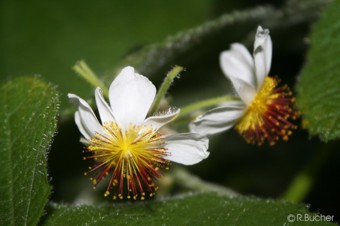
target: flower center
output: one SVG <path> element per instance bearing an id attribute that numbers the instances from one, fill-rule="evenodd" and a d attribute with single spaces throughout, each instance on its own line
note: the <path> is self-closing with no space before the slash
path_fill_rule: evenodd
<path id="1" fill-rule="evenodd" d="M 145 200 L 146 191 L 152 197 L 157 189 L 154 180 L 160 176 L 159 168 L 167 168 L 171 163 L 163 158 L 169 154 L 163 146 L 164 142 L 160 134 L 154 130 L 151 126 L 136 126 L 130 125 L 127 130 L 123 130 L 114 122 L 111 122 L 103 124 L 104 134 L 98 133 L 90 140 L 90 145 L 86 151 L 92 154 L 83 159 L 92 159 L 96 162 L 85 175 L 91 172 L 96 171 L 95 177 L 91 179 L 95 188 L 98 183 L 106 176 L 111 174 L 109 183 L 103 196 L 108 196 L 113 189 L 113 199 L 124 198 L 122 197 Z"/>
<path id="2" fill-rule="evenodd" d="M 297 127 L 288 121 L 289 118 L 296 119 L 298 112 L 293 109 L 293 104 L 295 100 L 292 96 L 292 94 L 287 85 L 281 87 L 277 87 L 279 82 L 278 79 L 266 76 L 262 86 L 251 103 L 248 107 L 246 112 L 236 125 L 236 130 L 250 143 L 256 143 L 260 145 L 267 139 L 270 145 L 274 145 L 281 136 L 283 140 L 287 140 L 289 135 L 291 135 L 291 130 Z"/>

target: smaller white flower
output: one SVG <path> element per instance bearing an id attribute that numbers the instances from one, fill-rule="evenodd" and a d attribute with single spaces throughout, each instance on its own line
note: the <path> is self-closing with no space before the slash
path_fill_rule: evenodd
<path id="1" fill-rule="evenodd" d="M 95 98 L 101 122 L 100 123 L 88 103 L 81 98 L 74 94 L 68 94 L 69 99 L 77 105 L 78 109 L 75 113 L 75 122 L 83 137 L 82 142 L 87 145 L 87 153 L 91 153 L 83 159 L 92 159 L 95 163 L 86 174 L 94 171 L 98 172 L 92 180 L 94 187 L 106 176 L 111 174 L 105 196 L 109 195 L 111 189 L 114 190 L 113 198 L 123 198 L 144 199 L 147 192 L 151 197 L 157 189 L 154 180 L 160 176 L 159 168 L 168 168 L 171 161 L 186 165 L 195 164 L 208 157 L 208 139 L 204 136 L 194 133 L 184 133 L 168 135 L 163 135 L 159 129 L 176 118 L 181 110 L 170 111 L 163 115 L 146 117 L 155 97 L 156 88 L 147 78 L 135 72 L 133 67 L 125 67 L 112 83 L 109 89 L 110 106 L 105 100 L 99 87 L 95 91 Z"/>
<path id="2" fill-rule="evenodd" d="M 240 97 L 240 101 L 231 101 L 223 103 L 222 106 L 212 109 L 200 116 L 190 125 L 191 131 L 197 132 L 206 135 L 215 134 L 229 129 L 235 125 L 238 132 L 250 143 L 262 144 L 266 138 L 272 145 L 281 137 L 286 141 L 291 133 L 291 129 L 297 128 L 286 120 L 290 118 L 296 119 L 298 113 L 293 108 L 294 98 L 291 98 L 292 94 L 287 86 L 278 87 L 278 79 L 267 76 L 270 70 L 272 57 L 272 43 L 268 29 L 263 29 L 260 25 L 256 33 L 252 57 L 244 45 L 237 43 L 232 44 L 230 49 L 221 53 L 220 58 L 220 63 L 222 70 L 227 78 L 231 81 L 236 93 Z"/>

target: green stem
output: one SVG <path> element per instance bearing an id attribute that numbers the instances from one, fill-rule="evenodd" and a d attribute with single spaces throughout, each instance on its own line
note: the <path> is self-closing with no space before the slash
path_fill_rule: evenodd
<path id="1" fill-rule="evenodd" d="M 235 196 L 239 194 L 234 191 L 230 189 L 220 185 L 208 182 L 207 182 L 192 174 L 183 168 L 181 167 L 176 167 L 173 171 L 173 176 L 177 184 L 191 190 L 199 192 L 214 192 L 220 195 Z"/>
<path id="2" fill-rule="evenodd" d="M 156 96 L 152 106 L 150 110 L 150 115 L 154 114 L 158 109 L 159 107 L 159 105 L 173 81 L 178 75 L 180 72 L 184 70 L 184 68 L 180 66 L 176 66 L 170 71 L 169 71 L 160 88 Z"/>
<path id="3" fill-rule="evenodd" d="M 218 104 L 226 101 L 237 100 L 239 99 L 234 97 L 228 96 L 220 96 L 222 97 L 217 97 L 208 99 L 191 104 L 182 108 L 181 109 L 181 113 L 180 111 L 179 117 L 183 116 L 189 113 L 200 109 L 209 107 L 214 106 Z"/>
<path id="4" fill-rule="evenodd" d="M 93 86 L 96 87 L 100 87 L 102 90 L 105 97 L 108 97 L 108 90 L 105 85 L 99 78 L 91 69 L 86 63 L 85 61 L 81 60 L 80 60 L 71 68 L 80 76 Z"/>
<path id="5" fill-rule="evenodd" d="M 293 180 L 284 194 L 282 199 L 288 200 L 294 202 L 300 202 L 304 200 L 304 199 L 311 189 L 313 185 L 316 178 L 320 172 L 327 161 L 331 153 L 332 149 L 332 145 L 328 145 L 324 146 L 325 148 L 316 151 L 309 162 L 307 164 L 296 176 Z"/>

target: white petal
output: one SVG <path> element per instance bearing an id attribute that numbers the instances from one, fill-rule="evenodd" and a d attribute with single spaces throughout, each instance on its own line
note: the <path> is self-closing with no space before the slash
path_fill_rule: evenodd
<path id="1" fill-rule="evenodd" d="M 257 79 L 257 89 L 260 89 L 263 83 L 264 79 L 268 74 L 270 70 L 271 65 L 272 53 L 272 43 L 271 38 L 269 34 L 269 30 L 268 29 L 264 29 L 263 30 L 261 26 L 259 26 L 255 37 L 254 48 L 254 52 L 253 52 L 255 64 L 255 72 Z"/>
<path id="2" fill-rule="evenodd" d="M 253 73 L 254 68 L 252 68 L 248 65 L 247 61 L 242 58 L 237 58 L 235 52 L 231 51 L 223 51 L 220 56 L 220 64 L 222 69 L 224 73 L 231 81 L 237 93 L 244 102 L 248 104 L 252 101 L 256 93 L 255 78 L 254 71 Z"/>
<path id="3" fill-rule="evenodd" d="M 233 102 L 225 103 L 224 106 L 215 108 L 208 111 L 204 114 L 198 117 L 195 121 L 190 124 L 190 130 L 193 132 L 199 133 L 203 135 L 210 135 L 218 133 L 225 131 L 229 129 L 241 118 L 244 113 L 245 109 L 245 105 L 240 101 L 236 102 L 237 101 Z"/>
<path id="4" fill-rule="evenodd" d="M 104 124 L 104 122 L 114 122 L 115 120 L 112 112 L 111 109 L 107 103 L 104 99 L 101 89 L 98 86 L 95 91 L 95 97 L 96 103 L 100 117 L 102 124 Z"/>
<path id="5" fill-rule="evenodd" d="M 243 81 L 255 87 L 256 82 L 255 80 L 254 67 L 254 63 L 252 58 L 249 52 L 244 45 L 236 43 L 231 45 L 231 50 L 223 51 L 220 55 L 220 65 L 226 77 L 232 80 L 235 78 Z"/>
<path id="6" fill-rule="evenodd" d="M 256 95 L 256 90 L 251 86 L 247 83 L 245 83 L 237 79 L 234 79 L 234 87 L 237 93 L 243 102 L 247 105 L 249 105 L 253 100 Z"/>
<path id="7" fill-rule="evenodd" d="M 195 164 L 201 161 L 209 156 L 209 152 L 207 152 L 209 142 L 207 137 L 194 133 L 183 133 L 181 134 L 176 134 L 170 135 L 165 138 L 165 147 L 170 155 L 165 157 L 165 159 L 182 164 L 186 165 L 190 165 Z"/>
<path id="8" fill-rule="evenodd" d="M 266 72 L 267 72 L 266 74 L 268 75 L 270 71 L 271 67 L 272 59 L 272 41 L 270 36 L 268 34 L 268 36 L 265 43 L 264 43 L 263 47 L 265 52 L 266 62 Z"/>
<path id="9" fill-rule="evenodd" d="M 170 122 L 175 119 L 180 112 L 180 109 L 175 110 L 177 111 L 170 112 L 170 111 L 166 114 L 162 115 L 152 116 L 146 119 L 143 124 L 147 126 L 150 126 L 156 130 L 157 130 L 163 126 L 164 125 Z"/>
<path id="10" fill-rule="evenodd" d="M 81 143 L 85 146 L 89 146 L 91 144 L 89 140 L 88 140 L 83 137 L 81 137 L 79 141 L 81 142 L 79 143 Z"/>
<path id="11" fill-rule="evenodd" d="M 113 114 L 117 122 L 123 129 L 128 127 L 129 123 L 136 125 L 141 125 L 143 122 L 154 99 L 155 98 L 156 90 L 155 86 L 145 77 L 134 72 L 133 68 L 130 67 L 126 68 L 117 76 L 118 82 L 115 80 L 111 85 L 109 90 L 110 102 Z"/>
<path id="12" fill-rule="evenodd" d="M 90 140 L 91 138 L 91 133 L 90 133 L 87 131 L 85 129 L 80 119 L 80 116 L 78 111 L 76 111 L 74 115 L 75 122 L 78 128 L 78 129 L 84 137 L 85 139 Z"/>
<path id="13" fill-rule="evenodd" d="M 235 55 L 235 57 L 244 63 L 246 64 L 243 64 L 247 67 L 247 71 L 251 72 L 251 75 L 244 80 L 246 81 L 252 81 L 254 78 L 254 72 L 253 74 L 254 68 L 254 63 L 253 58 L 249 51 L 248 50 L 243 44 L 237 43 L 233 43 L 231 46 L 231 50 Z"/>
<path id="14" fill-rule="evenodd" d="M 68 96 L 71 102 L 75 103 L 78 107 L 79 116 L 79 120 L 77 119 L 79 121 L 81 122 L 82 128 L 83 131 L 79 131 L 86 137 L 83 132 L 86 131 L 84 132 L 88 135 L 87 137 L 93 137 L 96 132 L 102 132 L 102 127 L 98 121 L 93 111 L 86 101 L 74 94 L 69 93 Z M 78 127 L 80 130 L 79 126 Z"/>
<path id="15" fill-rule="evenodd" d="M 134 79 L 135 75 L 134 74 L 135 71 L 133 67 L 129 66 L 123 68 L 119 74 L 116 77 L 113 81 L 110 86 L 110 90 L 111 88 L 111 86 L 115 86 L 117 84 L 121 82 L 126 82 L 132 79 Z"/>

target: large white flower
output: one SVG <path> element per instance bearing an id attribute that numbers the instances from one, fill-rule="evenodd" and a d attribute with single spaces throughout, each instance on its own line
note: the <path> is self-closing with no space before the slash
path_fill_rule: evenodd
<path id="1" fill-rule="evenodd" d="M 239 43 L 232 44 L 230 49 L 221 53 L 220 58 L 220 65 L 225 75 L 231 82 L 240 100 L 227 102 L 216 108 L 210 110 L 196 119 L 190 126 L 191 130 L 206 135 L 215 134 L 229 129 L 235 125 L 236 130 L 250 143 L 262 144 L 266 138 L 273 145 L 281 136 L 285 141 L 291 133 L 291 129 L 296 127 L 286 120 L 296 117 L 298 113 L 293 109 L 294 99 L 287 86 L 278 87 L 279 79 L 267 76 L 270 70 L 272 57 L 272 43 L 268 29 L 263 29 L 259 26 L 256 33 L 253 52 L 253 57 L 248 51 L 245 46 Z"/>
<path id="2" fill-rule="evenodd" d="M 105 196 L 109 195 L 111 189 L 114 190 L 113 198 L 123 198 L 144 199 L 147 192 L 151 197 L 157 189 L 154 180 L 160 176 L 159 168 L 167 168 L 171 161 L 186 165 L 195 164 L 208 157 L 208 139 L 204 136 L 194 133 L 184 133 L 168 135 L 164 135 L 158 130 L 174 119 L 179 114 L 180 110 L 170 111 L 162 115 L 146 117 L 155 97 L 156 87 L 145 77 L 136 73 L 133 67 L 125 67 L 112 83 L 109 89 L 110 106 L 105 100 L 99 87 L 95 91 L 95 98 L 101 122 L 100 123 L 88 103 L 74 94 L 68 94 L 69 99 L 78 106 L 75 116 L 75 122 L 83 137 L 83 143 L 87 144 L 87 150 L 88 156 L 84 159 L 93 159 L 95 163 L 86 174 L 95 171 L 96 175 L 92 180 L 95 187 L 106 175 L 111 174 Z"/>

